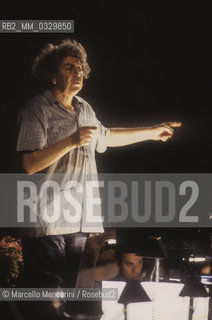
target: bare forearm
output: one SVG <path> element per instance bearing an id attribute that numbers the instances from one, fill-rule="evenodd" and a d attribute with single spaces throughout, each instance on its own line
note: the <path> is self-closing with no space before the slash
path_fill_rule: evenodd
<path id="1" fill-rule="evenodd" d="M 110 130 L 110 134 L 108 138 L 108 146 L 113 147 L 128 145 L 148 140 L 152 140 L 154 139 L 154 135 L 153 128 L 151 127 L 139 127 L 135 128 L 111 128 Z"/>
<path id="2" fill-rule="evenodd" d="M 26 153 L 23 155 L 22 162 L 22 166 L 23 168 L 26 173 L 31 174 L 38 172 L 46 168 L 51 165 L 62 157 L 72 149 L 74 148 L 74 146 L 71 142 L 70 136 L 44 149 L 35 151 L 31 153 Z"/>
<path id="3" fill-rule="evenodd" d="M 108 138 L 108 146 L 114 147 L 127 145 L 132 144 L 139 142 L 150 140 L 166 141 L 172 137 L 173 133 L 174 132 L 172 128 L 179 127 L 181 126 L 181 122 L 164 122 L 164 123 L 157 125 L 156 125 L 149 127 L 124 128 L 111 128 L 110 130 L 110 134 Z"/>

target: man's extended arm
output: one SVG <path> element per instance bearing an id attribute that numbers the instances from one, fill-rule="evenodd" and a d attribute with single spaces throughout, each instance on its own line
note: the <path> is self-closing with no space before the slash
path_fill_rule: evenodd
<path id="1" fill-rule="evenodd" d="M 74 148 L 89 144 L 90 140 L 91 140 L 93 131 L 97 129 L 97 127 L 81 127 L 74 133 L 70 136 L 44 149 L 31 152 L 23 152 L 22 157 L 22 167 L 24 171 L 29 174 L 33 174 L 42 170 L 48 167 L 58 160 L 67 153 Z M 127 145 L 143 141 L 150 140 L 160 140 L 165 141 L 170 138 L 173 134 L 173 129 L 170 127 L 177 127 L 181 126 L 181 122 L 168 122 L 156 126 L 144 128 L 111 128 L 110 133 L 108 137 L 108 146 L 114 147 Z"/>
<path id="2" fill-rule="evenodd" d="M 115 147 L 127 145 L 139 142 L 150 140 L 158 140 L 165 141 L 172 137 L 173 133 L 173 131 L 172 127 L 177 127 L 181 126 L 181 122 L 167 122 L 159 125 L 154 126 L 150 127 L 126 128 L 112 128 L 110 129 L 110 133 L 108 137 L 108 146 L 113 147 Z"/>

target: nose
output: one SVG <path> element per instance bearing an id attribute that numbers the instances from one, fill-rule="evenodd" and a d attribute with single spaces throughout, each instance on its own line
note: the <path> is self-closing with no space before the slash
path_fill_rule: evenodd
<path id="1" fill-rule="evenodd" d="M 134 275 L 139 274 L 140 269 L 138 268 L 140 267 L 134 266 L 133 265 L 132 272 Z"/>
<path id="2" fill-rule="evenodd" d="M 83 73 L 83 71 L 77 68 L 74 70 L 74 76 L 81 76 Z"/>

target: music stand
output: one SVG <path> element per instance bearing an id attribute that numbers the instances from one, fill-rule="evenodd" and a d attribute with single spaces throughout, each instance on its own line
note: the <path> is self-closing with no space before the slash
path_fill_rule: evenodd
<path id="1" fill-rule="evenodd" d="M 143 288 L 140 283 L 140 280 L 128 280 L 120 297 L 118 301 L 118 303 L 120 303 L 124 305 L 124 308 L 125 320 L 127 320 L 127 311 L 126 313 L 127 308 L 127 304 L 135 302 L 146 302 L 151 301 L 151 300 Z"/>
<path id="2" fill-rule="evenodd" d="M 188 296 L 190 298 L 189 309 L 189 320 L 192 320 L 192 316 L 194 311 L 193 303 L 194 301 L 194 297 L 207 297 L 209 296 L 204 286 L 201 282 L 201 280 L 200 276 L 197 275 L 194 270 L 190 269 L 191 272 L 188 275 L 186 279 L 185 284 L 182 290 L 179 295 L 179 296 L 184 297 Z"/>

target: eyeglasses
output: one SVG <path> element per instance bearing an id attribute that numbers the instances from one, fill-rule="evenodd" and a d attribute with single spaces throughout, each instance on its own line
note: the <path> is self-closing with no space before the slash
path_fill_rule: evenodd
<path id="1" fill-rule="evenodd" d="M 76 66 L 72 64 L 66 63 L 63 67 L 64 70 L 68 73 L 72 73 L 80 75 L 84 74 L 83 73 L 82 66 Z"/>

